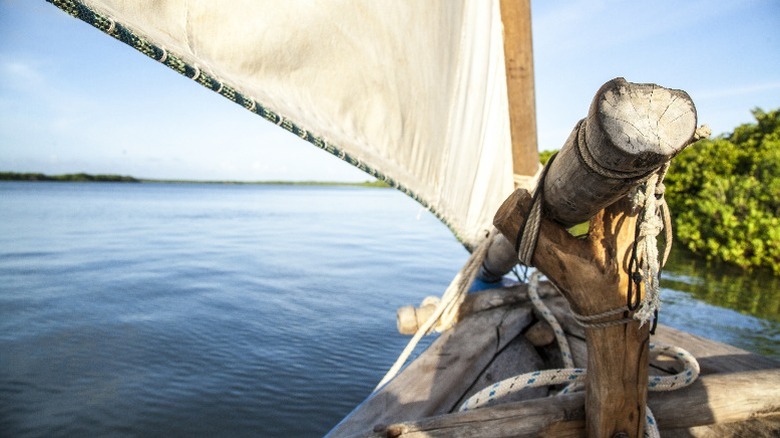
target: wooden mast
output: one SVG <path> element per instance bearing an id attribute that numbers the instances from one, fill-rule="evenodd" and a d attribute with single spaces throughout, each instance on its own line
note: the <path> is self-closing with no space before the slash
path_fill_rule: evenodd
<path id="1" fill-rule="evenodd" d="M 539 158 L 538 154 L 535 106 L 533 55 L 530 0 L 500 0 L 500 7 L 503 26 L 505 64 L 512 145 L 514 174 L 532 176 L 537 172 Z"/>

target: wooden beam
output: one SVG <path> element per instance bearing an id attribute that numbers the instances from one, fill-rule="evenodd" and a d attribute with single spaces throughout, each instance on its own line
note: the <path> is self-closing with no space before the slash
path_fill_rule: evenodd
<path id="1" fill-rule="evenodd" d="M 545 209 L 549 217 L 568 227 L 588 220 L 600 210 L 610 205 L 648 177 L 690 144 L 696 128 L 697 118 L 694 104 L 686 92 L 650 84 L 631 83 L 622 78 L 616 78 L 604 84 L 595 95 L 586 118 L 578 123 L 548 170 L 544 183 Z"/>
<path id="2" fill-rule="evenodd" d="M 531 262 L 557 286 L 580 315 L 591 316 L 626 307 L 630 274 L 628 267 L 632 255 L 639 212 L 631 204 L 626 194 L 654 173 L 691 142 L 696 126 L 696 111 L 691 99 L 684 91 L 667 89 L 654 84 L 635 84 L 618 77 L 604 84 L 595 95 L 586 118 L 579 122 L 559 154 L 549 167 L 543 183 L 544 211 L 535 252 Z M 588 379 L 586 383 L 587 436 L 598 437 L 624 436 L 640 437 L 643 431 L 648 375 L 648 326 L 629 319 L 624 324 L 605 327 L 592 326 L 585 331 L 588 350 Z M 510 242 L 516 242 L 531 209 L 532 195 L 520 188 L 504 202 L 495 216 L 494 224 Z M 574 238 L 560 225 L 569 226 L 591 220 L 588 236 L 583 239 Z M 642 299 L 644 284 L 635 286 L 636 298 Z"/>
<path id="3" fill-rule="evenodd" d="M 469 437 L 473 438 L 492 437 L 585 437 L 584 395 L 579 393 L 511 403 L 409 422 L 394 424 L 367 437 Z M 777 416 L 780 411 L 777 396 L 780 391 L 780 371 L 775 369 L 727 374 L 719 374 L 702 377 L 689 387 L 676 391 L 651 393 L 648 403 L 656 418 L 662 433 L 666 430 L 738 422 L 756 418 Z"/>
<path id="4" fill-rule="evenodd" d="M 629 278 L 626 261 L 630 255 L 638 213 L 633 211 L 627 198 L 601 211 L 592 221 L 589 235 L 583 239 L 575 238 L 556 222 L 542 217 L 537 247 L 531 262 L 559 288 L 577 313 L 584 315 L 594 315 L 625 305 Z M 640 329 L 638 322 L 630 322 L 624 325 L 586 330 L 588 349 L 587 411 L 588 435 L 594 437 L 612 436 L 624 432 L 629 437 L 641 437 L 644 424 L 643 415 L 646 398 L 648 374 L 648 336 L 647 325 Z M 532 201 L 531 195 L 523 189 L 519 189 L 502 204 L 495 217 L 494 224 L 504 236 L 516 236 L 523 225 Z"/>
<path id="5" fill-rule="evenodd" d="M 501 0 L 500 7 L 503 26 L 505 66 L 509 107 L 511 137 L 513 150 L 513 170 L 516 175 L 535 175 L 539 165 L 537 138 L 533 54 L 530 0 Z"/>

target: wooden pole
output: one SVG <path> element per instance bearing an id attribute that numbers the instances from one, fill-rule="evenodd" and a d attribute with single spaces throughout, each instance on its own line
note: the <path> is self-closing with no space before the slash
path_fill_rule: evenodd
<path id="1" fill-rule="evenodd" d="M 584 315 L 594 315 L 625 305 L 628 281 L 627 264 L 631 253 L 637 216 L 626 199 L 603 210 L 592 219 L 588 236 L 583 239 L 575 238 L 556 222 L 543 218 L 536 250 L 532 261 L 534 266 L 545 274 L 562 292 L 577 313 Z M 611 437 L 624 432 L 626 437 L 642 437 L 646 401 L 649 346 L 647 325 L 641 328 L 638 322 L 630 322 L 623 325 L 585 330 L 588 347 L 588 369 L 586 414 L 588 437 Z M 506 236 L 516 236 L 521 229 L 532 200 L 531 194 L 519 188 L 499 209 L 493 224 Z"/>
<path id="2" fill-rule="evenodd" d="M 580 122 L 550 167 L 543 183 L 544 214 L 541 219 L 537 244 L 531 263 L 559 287 L 577 314 L 590 316 L 625 307 L 625 314 L 604 318 L 611 320 L 630 316 L 627 307 L 630 274 L 629 270 L 639 213 L 625 196 L 632 188 L 646 179 L 690 143 L 695 130 L 696 120 L 695 108 L 686 93 L 649 84 L 633 84 L 619 78 L 607 83 L 596 93 L 587 118 Z M 588 351 L 588 377 L 586 385 L 586 427 L 589 437 L 639 437 L 643 434 L 648 378 L 648 327 L 630 320 L 619 325 L 586 328 Z M 493 223 L 510 242 L 516 242 L 531 209 L 532 195 L 525 190 L 519 189 L 500 206 Z M 583 239 L 574 238 L 561 225 L 571 225 L 591 219 L 588 236 Z M 645 290 L 641 281 L 635 292 L 641 300 Z"/>
<path id="3" fill-rule="evenodd" d="M 532 34 L 530 0 L 501 0 L 500 6 L 504 35 L 504 49 L 511 136 L 513 151 L 513 170 L 515 174 L 531 176 L 535 174 L 539 165 L 537 143 Z"/>
<path id="4" fill-rule="evenodd" d="M 509 111 L 510 133 L 512 145 L 513 174 L 529 177 L 535 175 L 540 166 L 537 139 L 532 33 L 530 0 L 500 0 L 500 9 L 503 27 L 505 68 Z M 511 244 L 502 236 L 496 234 L 478 275 L 481 280 L 491 283 L 498 281 L 517 264 L 516 254 Z"/>
<path id="5" fill-rule="evenodd" d="M 688 145 L 695 132 L 697 120 L 694 104 L 685 91 L 665 88 L 654 84 L 631 83 L 622 78 L 616 78 L 604 84 L 595 95 L 586 118 L 578 123 L 550 167 L 544 185 L 545 207 L 547 215 L 565 226 L 571 226 L 588 220 L 600 210 L 613 203 L 653 173 Z"/>

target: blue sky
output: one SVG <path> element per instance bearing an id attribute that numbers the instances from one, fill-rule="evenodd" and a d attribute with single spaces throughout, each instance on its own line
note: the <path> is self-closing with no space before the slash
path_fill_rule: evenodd
<path id="1" fill-rule="evenodd" d="M 41 0 L 0 0 L 0 171 L 60 173 L 80 172 L 130 174 L 138 177 L 237 180 L 320 180 L 361 181 L 369 179 L 366 175 L 116 41 Z M 660 1 L 536 0 L 532 2 L 533 15 L 538 124 L 540 149 L 560 148 L 577 120 L 585 115 L 592 96 L 602 83 L 618 75 L 635 82 L 651 82 L 688 91 L 698 108 L 700 123 L 707 123 L 717 135 L 752 120 L 750 110 L 758 106 L 766 110 L 780 108 L 780 2 L 774 0 Z"/>

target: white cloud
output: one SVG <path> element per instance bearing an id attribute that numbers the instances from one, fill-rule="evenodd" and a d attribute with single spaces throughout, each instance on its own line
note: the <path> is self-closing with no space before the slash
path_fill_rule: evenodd
<path id="1" fill-rule="evenodd" d="M 45 77 L 37 67 L 30 63 L 18 60 L 4 60 L 0 66 L 1 71 L 7 86 L 10 86 L 16 89 L 24 89 L 32 87 L 39 87 L 45 85 Z"/>

